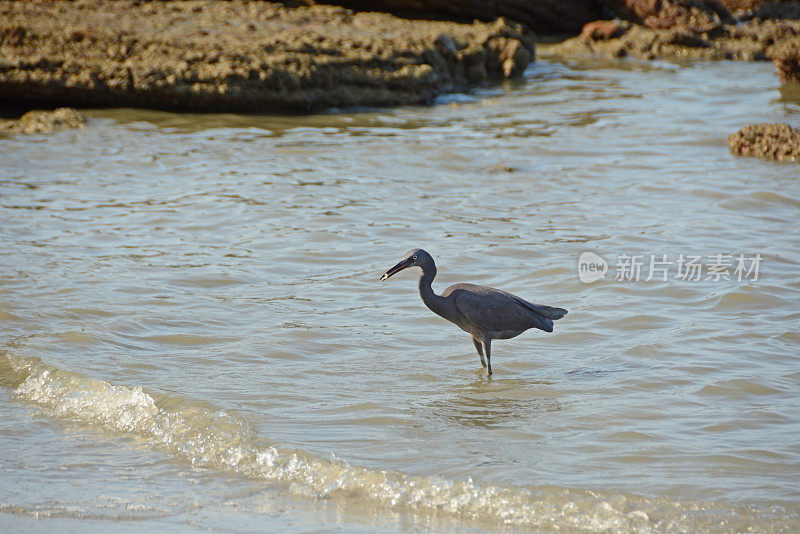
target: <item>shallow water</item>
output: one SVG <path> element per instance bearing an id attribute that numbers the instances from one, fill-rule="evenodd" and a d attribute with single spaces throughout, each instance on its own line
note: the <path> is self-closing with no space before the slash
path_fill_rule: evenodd
<path id="1" fill-rule="evenodd" d="M 800 104 L 781 93 L 771 65 L 734 63 L 588 65 L 540 61 L 523 80 L 442 99 L 433 107 L 338 112 L 308 117 L 198 116 L 127 110 L 92 111 L 87 130 L 0 139 L 0 326 L 0 525 L 13 530 L 190 530 L 496 531 L 500 530 L 739 531 L 797 531 L 800 527 L 800 356 L 799 207 L 798 166 L 732 157 L 724 137 L 750 122 L 800 122 Z M 438 259 L 437 291 L 460 280 L 500 287 L 534 301 L 570 309 L 551 334 L 532 332 L 493 345 L 494 377 L 485 377 L 468 336 L 423 307 L 411 271 L 379 284 L 380 274 L 417 245 Z M 605 278 L 589 284 L 579 280 L 578 257 L 589 250 L 609 262 Z M 678 276 L 679 256 L 701 256 L 701 280 Z M 624 255 L 642 257 L 640 277 L 624 271 Z M 714 277 L 712 265 L 717 254 L 731 255 L 724 276 Z M 752 267 L 759 254 L 758 272 L 734 272 L 739 255 Z M 650 259 L 667 254 L 666 282 Z"/>

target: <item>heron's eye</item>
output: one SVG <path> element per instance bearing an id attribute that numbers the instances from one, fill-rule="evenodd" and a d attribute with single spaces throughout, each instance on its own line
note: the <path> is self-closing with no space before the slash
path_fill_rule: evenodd
<path id="1" fill-rule="evenodd" d="M 413 257 L 413 260 L 417 260 L 417 256 L 415 254 Z"/>

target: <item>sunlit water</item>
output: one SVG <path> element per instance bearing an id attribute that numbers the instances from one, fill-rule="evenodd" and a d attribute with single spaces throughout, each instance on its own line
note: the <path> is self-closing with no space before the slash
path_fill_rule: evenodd
<path id="1" fill-rule="evenodd" d="M 447 98 L 433 106 L 298 117 L 196 116 L 126 110 L 94 111 L 86 130 L 0 139 L 0 451 L 0 525 L 7 529 L 152 530 L 448 530 L 800 531 L 800 287 L 799 166 L 733 157 L 724 138 L 749 122 L 800 122 L 800 104 L 780 91 L 772 65 L 739 63 L 582 65 L 541 62 L 531 68 L 523 81 Z M 494 377 L 486 378 L 467 334 L 428 311 L 417 296 L 415 272 L 407 271 L 379 284 L 380 274 L 416 246 L 425 247 L 438 261 L 437 291 L 461 280 L 504 288 L 530 300 L 571 310 L 551 334 L 535 331 L 493 345 Z M 578 278 L 578 257 L 588 250 L 608 260 L 606 278 L 588 285 Z M 700 281 L 679 276 L 679 255 L 702 257 Z M 730 255 L 733 263 L 718 280 L 708 268 L 716 254 Z M 760 258 L 759 272 L 734 273 L 737 256 Z M 624 255 L 642 257 L 641 274 L 624 271 Z M 672 263 L 651 275 L 651 254 Z"/>

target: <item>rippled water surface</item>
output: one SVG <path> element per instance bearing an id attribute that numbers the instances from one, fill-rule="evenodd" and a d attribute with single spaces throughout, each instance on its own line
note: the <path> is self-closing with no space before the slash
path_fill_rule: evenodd
<path id="1" fill-rule="evenodd" d="M 0 469 L 0 525 L 13 530 L 306 530 L 379 531 L 439 530 L 800 531 L 800 281 L 800 185 L 798 165 L 732 157 L 724 137 L 746 124 L 760 121 L 800 123 L 800 104 L 780 90 L 771 65 L 734 63 L 581 65 L 541 61 L 522 80 L 444 99 L 433 107 L 338 112 L 308 117 L 197 116 L 127 110 L 92 111 L 86 130 L 0 139 Z M 467 334 L 425 309 L 410 270 L 379 284 L 378 277 L 412 247 L 425 247 L 438 261 L 437 291 L 460 280 L 500 287 L 533 301 L 570 309 L 551 334 L 535 331 L 493 345 L 493 378 L 485 376 Z M 607 259 L 610 271 L 599 282 L 581 283 L 577 258 L 587 250 Z M 679 278 L 677 259 L 700 255 L 701 280 Z M 758 256 L 760 272 L 736 276 L 734 258 Z M 709 265 L 718 253 L 734 259 L 727 276 L 714 277 Z M 625 255 L 642 257 L 641 274 L 622 281 Z M 649 271 L 652 256 L 668 259 L 666 278 Z"/>

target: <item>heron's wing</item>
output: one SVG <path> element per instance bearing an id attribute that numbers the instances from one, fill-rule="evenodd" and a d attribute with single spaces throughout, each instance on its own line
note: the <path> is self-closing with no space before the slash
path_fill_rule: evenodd
<path id="1" fill-rule="evenodd" d="M 455 287 L 451 291 L 455 305 L 464 318 L 480 329 L 493 332 L 523 331 L 533 327 L 552 332 L 553 328 L 552 321 L 536 311 L 522 304 L 517 297 L 502 291 L 486 287 L 463 284 L 459 287 Z"/>

